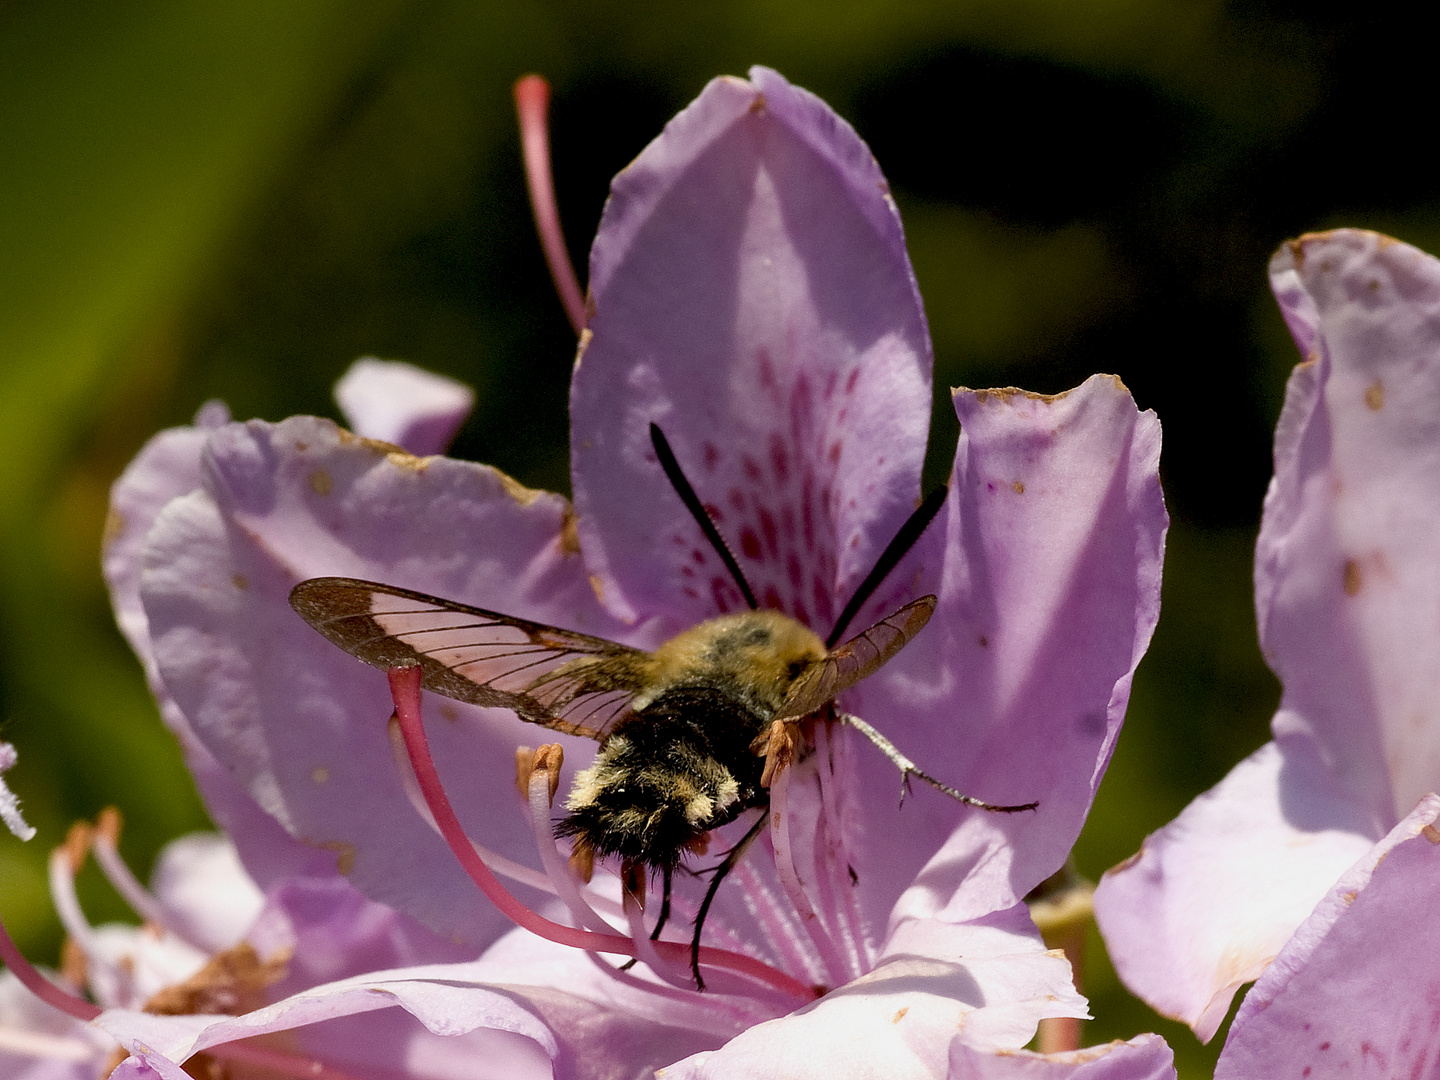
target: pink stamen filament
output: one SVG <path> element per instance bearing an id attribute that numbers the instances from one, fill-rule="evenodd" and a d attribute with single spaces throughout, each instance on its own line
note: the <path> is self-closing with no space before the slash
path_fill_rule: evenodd
<path id="1" fill-rule="evenodd" d="M 842 985 L 849 980 L 847 967 L 828 930 L 815 910 L 801 882 L 795 861 L 795 853 L 790 834 L 790 827 L 795 818 L 786 811 L 791 783 L 795 769 L 793 765 L 776 774 L 771 786 L 771 822 L 770 835 L 773 845 L 777 874 L 805 930 L 822 962 L 831 985 Z"/>
<path id="2" fill-rule="evenodd" d="M 513 89 L 520 129 L 524 166 L 531 205 L 542 249 L 558 295 L 577 336 L 581 334 L 587 321 L 582 290 L 568 253 L 560 223 L 551 167 L 548 124 L 550 89 L 545 79 L 538 75 L 527 75 L 517 81 Z"/>
<path id="3" fill-rule="evenodd" d="M 139 881 L 119 854 L 117 841 L 120 824 L 118 812 L 112 807 L 102 811 L 91 841 L 91 851 L 105 876 L 115 890 L 144 922 L 163 928 L 201 951 L 208 952 L 204 945 L 183 933 L 171 924 L 168 914 L 160 903 Z"/>
<path id="4" fill-rule="evenodd" d="M 813 953 L 807 955 L 797 945 L 802 939 L 802 933 L 793 911 L 779 901 L 773 890 L 744 860 L 733 871 L 743 891 L 746 908 L 755 919 L 770 948 L 782 958 L 791 970 L 806 971 L 814 982 L 821 982 L 826 978 Z"/>
<path id="5" fill-rule="evenodd" d="M 557 848 L 550 823 L 550 802 L 548 777 L 537 769 L 530 777 L 527 801 L 533 834 L 550 887 L 571 913 L 579 925 L 600 933 L 612 933 L 616 930 L 591 906 L 582 893 L 577 878 Z"/>
<path id="6" fill-rule="evenodd" d="M 475 852 L 445 794 L 428 747 L 420 713 L 420 669 L 412 666 L 388 671 L 396 712 L 418 783 L 447 844 L 480 890 L 515 924 L 556 943 L 592 952 L 636 955 L 632 941 L 618 935 L 597 933 L 557 924 L 528 909 L 507 891 Z M 706 966 L 729 970 L 752 978 L 801 1000 L 814 1000 L 814 990 L 753 957 L 702 946 L 699 957 Z M 688 964 L 689 947 L 678 942 L 658 942 L 657 949 L 669 962 Z"/>
<path id="7" fill-rule="evenodd" d="M 86 918 L 75 890 L 75 875 L 79 868 L 75 864 L 73 850 L 68 843 L 52 850 L 48 863 L 48 879 L 53 903 L 58 917 L 67 934 L 88 958 L 98 953 L 93 929 Z"/>
<path id="8" fill-rule="evenodd" d="M 416 812 L 437 835 L 444 836 L 426 803 L 413 769 L 398 719 L 392 715 L 387 728 L 392 752 L 405 794 Z M 471 844 L 477 854 L 497 875 L 557 896 L 556 884 L 547 875 L 511 860 L 471 840 Z M 610 905 L 618 915 L 619 905 Z M 603 907 L 606 901 L 598 901 Z"/>
<path id="9" fill-rule="evenodd" d="M 623 907 L 629 928 L 633 954 L 650 968 L 653 973 L 664 982 L 681 989 L 694 989 L 690 973 L 684 968 L 659 955 L 656 942 L 650 940 L 638 900 L 626 890 L 624 894 Z"/>
<path id="10" fill-rule="evenodd" d="M 873 969 L 873 961 L 859 910 L 855 886 L 849 878 L 849 857 L 845 850 L 840 802 L 845 796 L 842 788 L 837 784 L 834 769 L 843 752 L 844 742 L 835 738 L 831 724 L 820 722 L 815 725 L 815 741 L 817 770 L 821 799 L 821 826 L 826 843 L 822 854 L 826 879 L 823 883 L 835 915 L 836 930 L 851 966 L 851 979 Z"/>
<path id="11" fill-rule="evenodd" d="M 88 1022 L 99 1016 L 101 1011 L 98 1007 L 64 990 L 52 982 L 31 965 L 12 940 L 2 922 L 0 922 L 0 959 L 15 974 L 22 984 L 41 1000 L 80 1021 Z"/>

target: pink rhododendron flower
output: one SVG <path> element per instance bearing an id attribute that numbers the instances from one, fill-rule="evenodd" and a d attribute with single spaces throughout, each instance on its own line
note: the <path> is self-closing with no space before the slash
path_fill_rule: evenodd
<path id="1" fill-rule="evenodd" d="M 1262 1004 L 1304 962 L 1316 924 L 1364 925 L 1359 914 L 1337 921 L 1316 907 L 1353 864 L 1372 865 L 1420 799 L 1440 787 L 1440 419 L 1440 261 L 1376 233 L 1344 230 L 1304 237 L 1283 247 L 1271 262 L 1272 286 L 1304 360 L 1291 377 L 1275 441 L 1275 475 L 1267 495 L 1254 568 L 1261 647 L 1285 688 L 1272 728 L 1275 737 L 1147 842 L 1137 857 L 1106 875 L 1095 895 L 1097 916 L 1122 979 L 1159 1010 L 1188 1022 L 1204 1040 L 1215 1034 L 1237 989 L 1283 958 L 1287 974 L 1263 977 L 1236 1018 L 1229 1043 L 1251 1045 Z M 1375 981 L 1394 979 L 1381 961 Z"/>
<path id="2" fill-rule="evenodd" d="M 939 599 L 930 624 L 892 662 L 839 699 L 932 773 L 991 803 L 1040 803 L 1034 813 L 988 815 L 922 789 L 899 808 L 897 769 L 848 727 L 816 725 L 815 747 L 776 780 L 768 831 L 717 894 L 704 939 L 773 974 L 767 982 L 707 969 L 707 992 L 659 956 L 632 970 L 516 929 L 476 889 L 412 801 L 410 776 L 389 745 L 387 681 L 317 636 L 286 603 L 295 583 L 321 574 L 369 578 L 646 648 L 743 600 L 664 477 L 648 437 L 658 423 L 761 600 L 824 633 L 916 504 L 928 422 L 931 358 L 926 325 L 893 202 L 867 147 L 822 102 L 761 68 L 749 80 L 716 79 L 615 182 L 590 259 L 589 315 L 571 393 L 574 506 L 477 464 L 410 454 L 311 417 L 228 425 L 218 413 L 156 438 L 119 483 L 107 565 L 121 617 L 211 802 L 258 881 L 340 872 L 365 895 L 415 917 L 477 960 L 353 975 L 235 1018 L 107 1015 L 99 1021 L 137 1055 L 126 1068 L 178 1077 L 177 1062 L 215 1045 L 398 1004 L 438 1034 L 468 1033 L 521 1055 L 495 1073 L 601 1077 L 872 1074 L 1171 1075 L 1168 1048 L 1153 1036 L 1060 1058 L 1020 1054 L 1042 1017 L 1086 1015 L 1063 958 L 1045 951 L 1021 899 L 1064 861 L 1087 812 L 1122 722 L 1132 674 L 1157 619 L 1165 514 L 1158 483 L 1159 425 L 1114 378 L 1095 377 L 1067 395 L 956 391 L 963 431 L 942 513 L 861 610 L 857 628 L 928 592 Z M 433 699 L 428 735 L 448 799 L 492 866 L 548 917 L 612 923 L 645 956 L 645 926 L 626 930 L 614 866 L 582 885 L 557 853 L 543 781 L 515 794 L 515 749 L 542 734 L 510 712 Z M 669 940 L 686 941 L 706 882 L 678 875 Z M 562 785 L 588 760 L 594 744 L 570 741 Z M 718 837 L 722 850 L 750 825 L 743 818 Z M 493 1069 L 486 1049 L 467 1072 Z"/>
<path id="3" fill-rule="evenodd" d="M 463 958 L 466 951 L 429 933 L 401 914 L 365 899 L 340 879 L 291 881 L 263 896 L 240 866 L 232 846 L 218 836 L 194 835 L 170 843 L 157 861 L 152 889 L 145 890 L 120 860 L 115 847 L 116 817 L 105 815 L 98 830 L 79 826 L 52 856 L 50 874 L 56 909 L 67 932 L 67 961 L 58 985 L 71 995 L 83 990 L 104 1011 L 90 1022 L 31 994 L 12 971 L 0 976 L 0 1076 L 88 1079 L 109 1074 L 133 1049 L 139 1055 L 122 1064 L 119 1077 L 145 1071 L 153 1043 L 170 1047 L 187 1031 L 217 1029 L 279 1001 L 271 1012 L 289 1016 L 311 988 L 356 974 Z M 458 1040 L 435 1035 L 400 1012 L 354 1022 L 312 1023 L 283 1045 L 225 1045 L 214 1051 L 231 1077 L 253 1067 L 269 1075 L 326 1076 L 353 1066 L 369 1076 L 386 1069 L 419 1078 L 458 1076 L 475 1057 L 505 1057 L 516 1042 L 522 1055 L 530 1043 L 485 1031 Z M 91 846 L 105 873 L 144 920 L 144 925 L 89 925 L 74 892 L 74 876 Z M 356 1013 L 353 1001 L 348 1008 L 311 1009 L 311 1021 Z M 344 1000 L 326 989 L 321 997 Z"/>

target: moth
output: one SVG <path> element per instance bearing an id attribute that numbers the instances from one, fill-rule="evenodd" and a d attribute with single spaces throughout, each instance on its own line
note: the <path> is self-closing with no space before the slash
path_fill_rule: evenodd
<path id="1" fill-rule="evenodd" d="M 662 431 L 652 423 L 651 440 L 665 474 L 738 585 L 751 610 L 708 619 L 664 643 L 654 652 L 389 585 L 335 576 L 302 581 L 290 594 L 291 607 L 315 629 L 353 656 L 380 669 L 419 665 L 425 689 L 474 705 L 511 709 L 525 722 L 600 742 L 593 764 L 576 776 L 555 834 L 571 838 L 580 863 L 619 855 L 625 877 L 638 867 L 662 875 L 664 900 L 652 935 L 657 937 L 669 915 L 673 875 L 687 853 L 703 851 L 710 832 L 769 802 L 769 784 L 803 739 L 802 723 L 818 714 L 834 718 L 833 698 L 880 668 L 927 625 L 937 598 L 923 595 L 843 643 L 839 641 L 860 608 L 922 533 L 945 500 L 943 487 L 922 503 L 901 529 L 849 602 L 826 640 L 786 613 L 761 610 L 733 555 L 685 477 Z M 841 715 L 900 766 L 903 781 L 914 775 L 962 802 L 999 813 L 1032 809 L 1037 805 L 997 806 L 964 795 L 923 772 L 866 722 Z M 763 814 L 715 868 L 691 936 L 692 971 L 701 989 L 698 954 L 702 926 L 718 886 L 761 830 L 768 816 Z"/>

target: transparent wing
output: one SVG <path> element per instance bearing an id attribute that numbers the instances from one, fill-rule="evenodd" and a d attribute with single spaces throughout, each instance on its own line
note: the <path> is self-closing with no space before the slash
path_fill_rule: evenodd
<path id="1" fill-rule="evenodd" d="M 841 692 L 872 674 L 890 659 L 927 624 L 937 603 L 935 595 L 927 595 L 903 607 L 830 651 L 822 662 L 811 667 L 796 680 L 775 719 L 780 720 L 804 717 L 834 699 Z"/>
<path id="2" fill-rule="evenodd" d="M 424 688 L 478 706 L 510 708 L 526 721 L 571 734 L 598 738 L 626 709 L 643 682 L 651 654 L 606 640 L 528 621 L 393 586 L 347 578 L 316 578 L 299 583 L 289 596 L 294 610 L 329 640 L 357 658 L 380 669 L 419 664 Z"/>

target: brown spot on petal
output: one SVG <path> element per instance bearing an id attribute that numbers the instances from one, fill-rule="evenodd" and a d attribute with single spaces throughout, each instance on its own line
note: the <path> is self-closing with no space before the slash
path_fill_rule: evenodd
<path id="1" fill-rule="evenodd" d="M 441 718 L 451 723 L 457 723 L 460 719 L 460 715 L 457 709 L 450 703 L 443 703 L 438 706 L 437 711 Z"/>
<path id="2" fill-rule="evenodd" d="M 323 468 L 318 468 L 311 472 L 308 478 L 309 485 L 316 494 L 322 496 L 328 496 L 333 489 L 333 479 L 330 473 Z"/>
<path id="3" fill-rule="evenodd" d="M 764 112 L 767 106 L 766 98 L 763 93 L 758 93 L 747 110 L 752 113 L 760 113 Z"/>
<path id="4" fill-rule="evenodd" d="M 1433 844 L 1440 844 L 1440 829 L 1438 829 L 1432 824 L 1426 824 L 1421 830 L 1420 835 L 1424 836 L 1426 840 Z"/>
<path id="5" fill-rule="evenodd" d="M 1342 894 L 1341 898 L 1347 906 L 1352 904 L 1358 896 L 1358 891 L 1352 890 Z"/>
<path id="6" fill-rule="evenodd" d="M 571 505 L 567 503 L 563 513 L 559 537 L 559 545 L 562 555 L 569 557 L 579 554 L 581 550 L 578 534 L 578 519 Z"/>
<path id="7" fill-rule="evenodd" d="M 235 573 L 231 578 L 233 586 L 240 591 L 246 591 L 249 587 L 248 579 L 243 574 Z"/>
<path id="8" fill-rule="evenodd" d="M 353 869 L 357 853 L 355 846 L 349 842 L 341 841 L 327 841 L 317 845 L 320 849 L 330 851 L 337 855 L 337 871 L 343 875 L 348 875 Z"/>
<path id="9" fill-rule="evenodd" d="M 1354 596 L 1360 592 L 1363 584 L 1361 569 L 1357 561 L 1353 559 L 1347 559 L 1344 564 L 1343 577 L 1343 587 L 1347 595 Z"/>
<path id="10" fill-rule="evenodd" d="M 589 574 L 588 580 L 593 592 L 597 599 L 603 602 L 603 582 L 597 575 Z"/>
<path id="11" fill-rule="evenodd" d="M 1017 480 L 1012 482 L 1012 490 L 1017 494 L 1023 494 L 1025 490 L 1025 484 L 1021 481 Z"/>
<path id="12" fill-rule="evenodd" d="M 327 782 L 329 777 L 329 770 L 323 766 L 318 766 L 311 770 L 310 778 L 314 784 L 321 785 Z"/>
<path id="13" fill-rule="evenodd" d="M 158 992 L 145 1003 L 143 1011 L 153 1015 L 180 1015 L 213 1014 L 237 1016 L 265 1005 L 264 990 L 285 976 L 290 955 L 288 951 L 279 952 L 262 962 L 250 943 L 244 942 L 232 948 L 218 953 L 203 967 L 188 979 Z"/>
<path id="14" fill-rule="evenodd" d="M 1378 379 L 1364 391 L 1365 404 L 1373 411 L 1378 411 L 1382 408 L 1384 401 L 1384 394 L 1382 382 Z"/>
<path id="15" fill-rule="evenodd" d="M 908 1012 L 908 1007 L 902 1007 L 894 1014 L 891 1020 L 892 1024 L 898 1024 Z"/>

